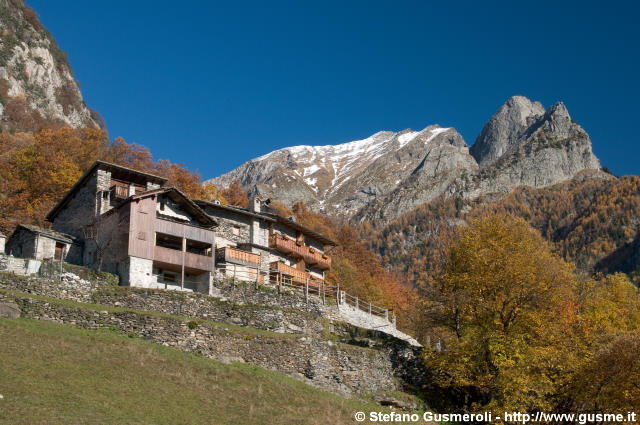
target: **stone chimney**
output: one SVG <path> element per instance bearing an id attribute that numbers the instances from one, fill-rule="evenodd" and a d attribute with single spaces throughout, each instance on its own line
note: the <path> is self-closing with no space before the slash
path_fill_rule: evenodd
<path id="1" fill-rule="evenodd" d="M 249 209 L 251 212 L 255 212 L 260 213 L 261 211 L 261 205 L 262 201 L 261 200 L 258 196 L 253 196 L 249 201 Z"/>

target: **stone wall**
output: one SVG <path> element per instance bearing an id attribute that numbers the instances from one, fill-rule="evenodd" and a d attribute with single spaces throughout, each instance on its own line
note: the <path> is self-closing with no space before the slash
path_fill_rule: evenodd
<path id="1" fill-rule="evenodd" d="M 191 351 L 197 351 L 216 359 L 234 358 L 307 379 L 319 380 L 314 384 L 333 390 L 363 392 L 365 381 L 373 380 L 371 390 L 421 386 L 427 379 L 421 360 L 421 349 L 383 332 L 357 327 L 343 321 L 342 312 L 330 297 L 324 305 L 320 297 L 310 296 L 307 301 L 300 293 L 289 291 L 278 292 L 268 288 L 225 282 L 216 282 L 216 298 L 200 294 L 137 288 L 119 287 L 105 279 L 91 280 L 81 279 L 70 273 L 65 273 L 60 282 L 30 277 L 24 278 L 0 274 L 0 295 L 10 289 L 49 297 L 96 304 L 95 309 L 129 309 L 137 311 L 137 317 L 118 314 L 106 320 L 100 315 L 100 326 L 114 326 L 127 333 L 134 332 L 148 339 Z M 159 326 L 155 319 L 151 321 L 132 319 L 145 315 L 144 311 L 153 312 L 148 315 L 167 314 L 217 322 L 218 326 L 242 327 L 253 333 L 267 332 L 271 337 L 252 340 L 255 344 L 248 343 L 236 335 L 214 332 L 206 327 L 187 336 L 182 331 L 186 319 L 181 319 L 181 325 Z M 57 311 L 27 315 L 39 318 L 49 317 L 68 323 L 78 324 L 77 311 L 71 316 L 61 316 L 58 307 L 47 307 Z M 296 345 L 282 348 L 278 335 Z M 95 326 L 91 321 L 81 321 L 80 326 Z M 378 375 L 381 370 L 386 377 L 383 386 Z M 131 319 L 119 325 L 123 317 Z M 358 377 L 367 376 L 366 380 L 360 381 Z M 337 353 L 333 347 L 342 347 Z M 230 337 L 222 342 L 225 335 Z"/>
<path id="2" fill-rule="evenodd" d="M 154 342 L 189 352 L 194 352 L 219 361 L 231 361 L 248 362 L 269 369 L 278 371 L 324 389 L 346 393 L 370 393 L 389 392 L 399 388 L 392 367 L 392 363 L 383 351 L 304 336 L 283 335 L 221 325 L 205 321 L 190 321 L 185 318 L 148 314 L 118 309 L 100 310 L 64 305 L 23 296 L 0 295 L 0 301 L 17 303 L 23 316 L 40 320 L 50 320 L 85 328 L 114 328 L 131 336 L 138 336 Z"/>
<path id="3" fill-rule="evenodd" d="M 93 236 L 85 241 L 84 248 L 84 258 L 81 264 L 98 270 L 100 261 L 102 261 L 101 269 L 112 274 L 118 274 L 120 264 L 127 261 L 129 234 L 129 209 L 122 210 L 96 217 L 92 228 Z M 121 276 L 124 282 L 125 276 Z"/>
<path id="4" fill-rule="evenodd" d="M 14 257 L 12 256 L 0 255 L 0 271 L 24 276 L 38 273 L 40 269 L 42 262 L 41 260 L 27 259 Z"/>
<path id="5" fill-rule="evenodd" d="M 29 258 L 33 258 L 35 255 L 35 234 L 22 227 L 16 229 L 7 242 L 6 247 L 7 253 L 16 257 Z"/>
<path id="6" fill-rule="evenodd" d="M 100 195 L 98 192 L 98 184 L 100 184 L 100 190 L 108 190 L 107 176 L 101 170 L 97 170 L 93 175 L 89 176 L 84 185 L 79 188 L 68 203 L 59 212 L 53 221 L 52 228 L 57 231 L 71 235 L 82 240 L 84 236 L 81 229 L 92 222 L 96 215 L 97 202 Z"/>
<path id="7" fill-rule="evenodd" d="M 216 244 L 220 247 L 227 246 L 228 244 L 233 245 L 250 242 L 250 230 L 251 218 L 245 215 L 228 211 L 205 205 L 204 208 L 205 212 L 217 221 L 219 225 L 215 228 L 216 238 Z"/>

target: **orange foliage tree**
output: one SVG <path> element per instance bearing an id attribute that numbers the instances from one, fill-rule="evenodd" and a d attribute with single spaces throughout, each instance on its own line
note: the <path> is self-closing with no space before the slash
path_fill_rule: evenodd
<path id="1" fill-rule="evenodd" d="M 74 129 L 67 127 L 44 129 L 34 134 L 22 133 L 12 135 L 4 133 L 0 134 L 0 230 L 10 233 L 17 223 L 32 223 L 46 226 L 45 216 L 55 204 L 96 160 L 104 160 L 168 178 L 168 185 L 176 187 L 192 198 L 210 200 L 221 197 L 218 190 L 214 185 L 203 185 L 200 174 L 189 170 L 182 164 L 176 164 L 166 160 L 154 161 L 152 154 L 146 147 L 136 144 L 130 144 L 120 137 L 110 144 L 106 131 L 98 129 Z"/>
<path id="2" fill-rule="evenodd" d="M 236 206 L 244 208 L 248 208 L 248 199 L 247 194 L 242 188 L 239 181 L 234 181 L 229 187 L 222 190 L 221 192 L 222 196 L 226 201 L 229 205 Z"/>

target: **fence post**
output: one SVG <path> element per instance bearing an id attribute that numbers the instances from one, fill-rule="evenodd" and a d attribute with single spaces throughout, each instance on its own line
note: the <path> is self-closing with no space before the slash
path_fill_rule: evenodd
<path id="1" fill-rule="evenodd" d="M 322 301 L 324 306 L 326 304 L 325 293 L 326 293 L 325 288 L 325 283 L 323 279 L 322 284 Z"/>
<path id="2" fill-rule="evenodd" d="M 359 309 L 359 301 L 358 297 L 355 297 L 355 308 L 358 309 Z"/>
<path id="3" fill-rule="evenodd" d="M 371 302 L 369 302 L 368 309 L 369 316 L 370 315 L 372 315 L 372 307 Z"/>
<path id="4" fill-rule="evenodd" d="M 281 294 L 281 281 L 280 274 L 281 273 L 277 272 L 276 277 L 276 281 L 278 289 L 278 294 Z"/>
<path id="5" fill-rule="evenodd" d="M 385 309 L 385 318 L 388 322 L 389 318 L 389 310 L 387 309 Z"/>
<path id="6" fill-rule="evenodd" d="M 396 326 L 396 316 L 394 315 L 392 315 L 392 324 L 395 329 Z"/>
<path id="7" fill-rule="evenodd" d="M 431 339 L 430 335 L 427 335 L 426 338 L 426 344 L 427 348 L 431 349 Z"/>
<path id="8" fill-rule="evenodd" d="M 306 278 L 305 287 L 305 300 L 308 304 L 308 296 L 309 282 L 309 278 Z"/>
<path id="9" fill-rule="evenodd" d="M 338 281 L 336 288 L 336 293 L 335 293 L 337 305 L 339 306 L 341 304 L 340 297 L 341 295 L 339 283 Z"/>

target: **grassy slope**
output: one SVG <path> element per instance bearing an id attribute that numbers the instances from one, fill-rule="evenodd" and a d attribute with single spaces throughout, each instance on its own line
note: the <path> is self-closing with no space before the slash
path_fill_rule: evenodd
<path id="1" fill-rule="evenodd" d="M 245 364 L 226 365 L 201 357 L 125 336 L 109 330 L 86 330 L 58 324 L 27 319 L 10 320 L 0 319 L 0 392 L 4 397 L 0 402 L 0 423 L 15 424 L 57 423 L 178 424 L 196 423 L 217 424 L 330 424 L 354 423 L 353 415 L 356 411 L 382 410 L 374 404 L 343 398 L 314 388 L 278 373 Z"/>

